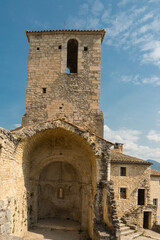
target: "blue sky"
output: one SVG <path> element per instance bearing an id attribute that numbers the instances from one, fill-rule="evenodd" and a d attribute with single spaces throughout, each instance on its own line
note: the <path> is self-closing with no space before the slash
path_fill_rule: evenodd
<path id="1" fill-rule="evenodd" d="M 18 126 L 21 122 L 21 118 L 25 111 L 25 103 L 27 72 L 28 52 L 29 47 L 25 33 L 25 30 L 66 29 L 107 29 L 106 35 L 102 47 L 101 101 L 101 108 L 104 112 L 105 128 L 105 138 L 112 141 L 124 143 L 124 152 L 145 159 L 153 159 L 160 162 L 160 13 L 160 0 L 66 0 L 0 0 L 0 7 L 0 97 L 0 126 L 7 129 L 12 129 Z"/>

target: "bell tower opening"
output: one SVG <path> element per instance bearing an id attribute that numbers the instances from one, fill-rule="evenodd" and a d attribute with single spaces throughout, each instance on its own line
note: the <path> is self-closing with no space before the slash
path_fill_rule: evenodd
<path id="1" fill-rule="evenodd" d="M 77 73 L 78 71 L 77 67 L 78 65 L 78 41 L 75 39 L 70 39 L 67 44 L 67 70 L 68 68 L 70 72 L 69 73 Z M 66 72 L 68 73 L 68 71 Z"/>

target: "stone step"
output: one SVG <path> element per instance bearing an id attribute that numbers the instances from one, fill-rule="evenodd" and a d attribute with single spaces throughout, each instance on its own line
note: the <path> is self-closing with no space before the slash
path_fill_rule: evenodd
<path id="1" fill-rule="evenodd" d="M 118 219 L 120 223 L 125 223 L 120 219 Z"/>
<path id="2" fill-rule="evenodd" d="M 121 226 L 126 226 L 126 224 L 121 222 L 118 224 Z"/>
<path id="3" fill-rule="evenodd" d="M 121 236 L 126 236 L 134 233 L 134 230 L 128 229 L 130 230 L 126 230 L 122 232 L 121 231 Z"/>
<path id="4" fill-rule="evenodd" d="M 130 234 L 127 236 L 123 235 L 125 236 L 121 236 L 121 240 L 136 240 L 137 239 L 138 240 L 138 238 L 141 234 L 142 236 L 142 231 L 138 231 L 138 232 L 135 233 L 135 232 L 131 234 Z"/>
<path id="5" fill-rule="evenodd" d="M 122 226 L 124 227 L 120 227 L 120 231 L 123 232 L 127 230 L 132 230 L 127 226 Z"/>

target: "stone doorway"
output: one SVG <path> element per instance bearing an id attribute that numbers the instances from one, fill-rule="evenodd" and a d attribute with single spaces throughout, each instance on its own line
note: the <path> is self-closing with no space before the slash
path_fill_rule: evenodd
<path id="1" fill-rule="evenodd" d="M 148 229 L 152 228 L 151 227 L 151 212 L 146 212 L 148 211 L 144 212 L 143 221 L 143 228 Z"/>
<path id="2" fill-rule="evenodd" d="M 70 221 L 74 221 L 81 224 L 82 206 L 81 187 L 81 183 L 78 179 L 78 175 L 75 169 L 70 163 L 62 162 L 54 162 L 45 167 L 42 171 L 40 175 L 39 181 L 38 200 L 38 220 L 39 222 L 45 219 L 58 219 L 63 221 L 66 220 Z"/>

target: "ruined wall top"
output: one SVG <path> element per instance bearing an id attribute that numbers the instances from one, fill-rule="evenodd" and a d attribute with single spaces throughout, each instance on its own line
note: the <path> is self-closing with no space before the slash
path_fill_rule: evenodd
<path id="1" fill-rule="evenodd" d="M 22 119 L 22 125 L 24 126 L 48 120 L 52 120 L 60 118 L 91 131 L 102 137 L 103 135 L 103 114 L 100 109 L 100 84 L 101 62 L 101 46 L 106 30 L 89 31 L 87 30 L 82 31 L 78 30 L 53 30 L 51 31 L 26 31 L 27 36 L 30 44 L 29 49 L 28 72 L 27 81 L 26 112 Z"/>

